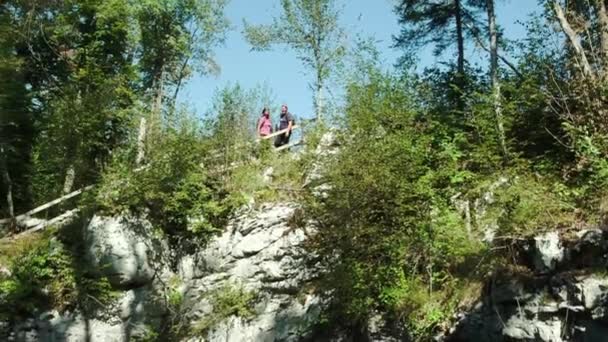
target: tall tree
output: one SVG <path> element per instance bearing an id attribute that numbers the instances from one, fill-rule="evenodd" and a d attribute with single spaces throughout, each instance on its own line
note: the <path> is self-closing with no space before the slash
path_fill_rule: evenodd
<path id="1" fill-rule="evenodd" d="M 465 70 L 466 66 L 465 45 L 465 38 L 478 26 L 476 16 L 476 6 L 466 6 L 465 0 L 448 0 L 444 1 L 424 0 L 401 0 L 394 9 L 399 18 L 399 22 L 402 26 L 401 32 L 395 39 L 395 45 L 405 49 L 408 53 L 416 50 L 421 47 L 429 44 L 434 45 L 434 54 L 439 55 L 444 53 L 446 49 L 455 45 L 457 53 L 456 72 L 454 79 L 454 85 L 456 86 L 455 105 L 460 112 L 464 111 L 465 103 L 462 95 L 466 86 L 466 77 Z"/>
<path id="2" fill-rule="evenodd" d="M 140 146 L 138 156 L 138 162 L 143 161 L 144 153 L 142 147 L 147 135 L 156 133 L 162 125 L 162 115 L 168 90 L 173 89 L 173 96 L 170 103 L 172 109 L 184 80 L 190 76 L 194 70 L 203 74 L 217 72 L 218 68 L 213 59 L 213 49 L 224 42 L 229 23 L 223 12 L 228 0 L 142 0 L 138 18 L 141 34 L 140 68 L 143 74 L 143 89 L 151 94 L 151 115 L 146 134 L 146 123 L 143 117 L 140 126 Z"/>
<path id="3" fill-rule="evenodd" d="M 31 153 L 34 136 L 33 119 L 28 100 L 23 59 L 17 54 L 19 33 L 12 14 L 13 6 L 8 2 L 0 5 L 0 174 L 0 216 L 8 215 L 13 218 L 16 210 L 21 210 L 27 207 L 31 198 L 30 183 L 32 158 Z"/>
<path id="4" fill-rule="evenodd" d="M 582 1 L 573 1 L 547 0 L 546 3 L 553 17 L 559 25 L 567 40 L 568 45 L 571 49 L 573 64 L 577 66 L 583 76 L 591 79 L 604 80 L 608 74 L 608 15 L 606 7 L 606 2 L 602 0 Z"/>
<path id="5" fill-rule="evenodd" d="M 465 6 L 464 0 L 448 0 L 444 1 L 422 0 L 401 0 L 395 8 L 402 28 L 401 32 L 395 39 L 396 46 L 410 50 L 416 49 L 431 43 L 435 48 L 434 52 L 438 55 L 443 53 L 450 46 L 456 45 L 457 55 L 457 71 L 463 76 L 465 72 L 465 41 L 467 28 L 476 26 L 475 21 L 475 12 Z"/>
<path id="6" fill-rule="evenodd" d="M 498 36 L 495 9 L 495 4 L 494 0 L 486 0 L 485 3 L 487 12 L 490 46 L 490 76 L 493 96 L 494 98 L 494 107 L 498 137 L 503 156 L 506 160 L 508 152 L 507 150 L 503 116 L 502 111 L 501 86 L 499 78 L 498 59 Z"/>
<path id="7" fill-rule="evenodd" d="M 27 88 L 23 91 L 31 97 L 30 105 L 35 119 L 36 137 L 34 147 L 34 193 L 40 201 L 56 196 L 60 191 L 68 191 L 74 186 L 88 183 L 97 176 L 113 148 L 123 139 L 129 122 L 129 109 L 133 102 L 134 88 L 136 77 L 133 61 L 135 42 L 132 1 L 112 0 L 102 2 L 90 0 L 47 1 L 37 2 L 12 0 L 7 3 L 18 37 L 15 52 L 23 61 L 24 79 Z"/>
<path id="8" fill-rule="evenodd" d="M 345 32 L 339 25 L 339 12 L 336 7 L 336 0 L 281 0 L 282 13 L 278 18 L 274 18 L 271 25 L 253 25 L 246 22 L 244 31 L 245 37 L 254 50 L 261 51 L 267 50 L 276 44 L 283 44 L 293 49 L 304 65 L 312 69 L 316 74 L 311 86 L 314 92 L 314 102 L 317 120 L 322 120 L 325 111 L 323 91 L 327 80 L 332 72 L 332 68 L 345 54 L 344 40 Z"/>
<path id="9" fill-rule="evenodd" d="M 550 20 L 557 22 L 565 38 L 566 52 L 563 57 L 567 64 L 565 69 L 569 72 L 563 77 L 568 95 L 561 93 L 554 97 L 560 101 L 560 106 L 566 109 L 563 114 L 565 120 L 576 128 L 570 131 L 586 132 L 586 140 L 593 136 L 600 142 L 608 133 L 608 112 L 605 105 L 606 101 L 605 92 L 608 76 L 608 21 L 605 1 L 596 0 L 592 1 L 578 1 L 546 0 L 547 13 Z M 607 150 L 602 153 L 608 154 L 608 145 Z"/>
<path id="10" fill-rule="evenodd" d="M 569 42 L 572 49 L 573 49 L 576 59 L 578 59 L 577 63 L 585 77 L 594 77 L 593 69 L 589 59 L 588 54 L 583 45 L 584 38 L 580 37 L 578 33 L 570 22 L 564 10 L 559 1 L 553 0 L 550 3 L 552 10 Z"/>

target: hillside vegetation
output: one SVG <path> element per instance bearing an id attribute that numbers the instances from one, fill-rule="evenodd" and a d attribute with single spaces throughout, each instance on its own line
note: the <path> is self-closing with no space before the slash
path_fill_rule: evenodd
<path id="1" fill-rule="evenodd" d="M 266 26 L 245 21 L 243 35 L 256 52 L 271 49 L 277 44 L 294 50 L 311 75 L 316 121 L 303 125 L 304 146 L 275 153 L 269 141 L 256 142 L 256 122 L 263 106 L 277 111 L 276 91 L 263 86 L 248 90 L 237 84 L 218 89 L 207 113 L 196 113 L 178 101 L 183 86 L 196 73 L 208 75 L 218 72 L 222 62 L 214 60 L 213 50 L 225 43 L 226 33 L 233 27 L 225 12 L 227 0 L 78 0 L 50 1 L 4 0 L 0 5 L 0 215 L 8 219 L 89 184 L 95 187 L 77 200 L 45 211 L 47 219 L 75 206 L 83 209 L 75 222 L 16 240 L 3 239 L 0 248 L 0 316 L 27 317 L 42 307 L 93 309 L 111 300 L 114 290 L 107 280 L 81 268 L 82 242 L 77 230 L 92 214 L 145 216 L 153 223 L 155 231 L 183 255 L 203 247 L 243 205 L 293 201 L 303 206 L 296 223 L 310 223 L 319 229 L 307 245 L 326 271 L 316 286 L 334 296 L 318 328 L 330 325 L 361 326 L 376 311 L 405 324 L 416 339 L 425 340 L 444 327 L 462 303 L 477 295 L 486 276 L 510 267 L 510 241 L 557 228 L 567 232 L 585 226 L 603 226 L 608 204 L 608 107 L 606 103 L 608 72 L 608 19 L 605 2 L 545 0 L 525 24 L 526 39 L 511 40 L 496 23 L 495 1 L 397 1 L 393 9 L 402 29 L 393 42 L 403 56 L 396 65 L 385 65 L 373 39 L 352 39 L 340 25 L 340 6 L 333 0 L 280 0 L 281 16 Z M 415 53 L 427 44 L 448 61 L 420 70 Z M 334 138 L 334 153 L 321 153 L 315 149 L 326 132 Z M 11 221 L 0 230 L 5 238 L 24 230 L 17 221 Z M 343 90 L 324 95 L 327 87 Z M 272 166 L 271 182 L 263 178 Z"/>

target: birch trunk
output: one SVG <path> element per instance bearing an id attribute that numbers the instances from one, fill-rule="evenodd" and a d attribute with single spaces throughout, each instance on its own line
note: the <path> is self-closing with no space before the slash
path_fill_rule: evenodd
<path id="1" fill-rule="evenodd" d="M 70 193 L 74 184 L 75 176 L 75 167 L 73 163 L 71 163 L 68 168 L 65 176 L 63 190 L 62 192 L 64 195 Z"/>
<path id="2" fill-rule="evenodd" d="M 138 150 L 136 160 L 136 165 L 139 166 L 144 162 L 145 156 L 145 148 L 146 134 L 147 122 L 144 116 L 140 120 L 139 130 L 138 134 L 137 143 L 137 148 Z"/>
<path id="3" fill-rule="evenodd" d="M 600 22 L 601 36 L 600 45 L 601 43 L 601 50 L 602 72 L 602 78 L 605 79 L 608 75 L 608 13 L 606 7 L 605 0 L 596 0 L 598 3 L 598 18 Z"/>
<path id="4" fill-rule="evenodd" d="M 490 67 L 491 81 L 494 100 L 494 107 L 497 130 L 501 151 L 505 160 L 507 157 L 507 151 L 504 127 L 504 121 L 502 112 L 501 91 L 498 69 L 498 37 L 496 25 L 496 19 L 494 7 L 494 0 L 486 0 L 487 13 L 488 17 L 488 22 L 490 37 Z"/>
<path id="5" fill-rule="evenodd" d="M 160 74 L 156 76 L 152 85 L 154 92 L 152 107 L 149 123 L 144 117 L 140 121 L 140 125 L 138 139 L 138 155 L 136 161 L 137 166 L 138 165 L 144 162 L 146 151 L 146 147 L 151 148 L 145 143 L 152 141 L 161 134 L 160 133 L 162 118 L 162 112 L 164 89 L 164 68 L 161 68 Z"/>
<path id="6" fill-rule="evenodd" d="M 164 82 L 163 80 L 164 72 L 161 71 L 160 75 L 156 79 L 153 86 L 155 92 L 153 101 L 152 116 L 151 120 L 150 125 L 154 130 L 160 128 L 162 107 L 163 104 Z"/>
<path id="7" fill-rule="evenodd" d="M 551 5 L 554 13 L 559 22 L 560 25 L 575 53 L 578 59 L 578 63 L 582 71 L 584 76 L 593 79 L 594 77 L 591 66 L 584 50 L 581 44 L 578 36 L 571 26 L 566 17 L 562 7 L 557 0 L 553 0 Z"/>
<path id="8" fill-rule="evenodd" d="M 461 2 L 460 0 L 454 0 L 454 13 L 456 24 L 457 46 L 457 51 L 458 55 L 457 60 L 457 75 L 456 84 L 459 89 L 457 100 L 457 109 L 462 112 L 464 111 L 465 107 L 465 103 L 462 97 L 462 91 L 464 90 L 465 70 L 464 45 L 464 28 L 463 26 Z"/>
<path id="9" fill-rule="evenodd" d="M 321 122 L 323 115 L 324 106 L 323 101 L 323 90 L 322 86 L 319 82 L 316 87 L 315 96 L 315 100 L 316 114 L 317 122 Z"/>
<path id="10" fill-rule="evenodd" d="M 0 158 L 2 158 L 2 162 L 0 166 L 2 169 L 2 177 L 7 187 L 6 198 L 7 205 L 9 216 L 11 219 L 15 217 L 14 212 L 14 207 L 12 189 L 12 182 L 7 166 L 4 152 L 4 148 L 0 148 Z"/>
<path id="11" fill-rule="evenodd" d="M 461 7 L 461 0 L 455 0 L 454 5 L 456 25 L 457 42 L 458 58 L 457 63 L 458 71 L 461 77 L 464 76 L 464 61 L 465 63 L 464 54 L 464 46 L 463 25 Z"/>

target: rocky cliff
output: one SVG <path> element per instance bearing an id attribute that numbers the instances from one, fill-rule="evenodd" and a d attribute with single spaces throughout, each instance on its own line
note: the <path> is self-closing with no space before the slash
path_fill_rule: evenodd
<path id="1" fill-rule="evenodd" d="M 14 326 L 4 323 L 0 327 L 0 341 L 62 341 L 119 342 L 133 340 L 145 340 L 154 334 L 154 329 L 164 324 L 172 309 L 179 312 L 179 324 L 190 325 L 195 332 L 203 320 L 212 323 L 193 336 L 187 333 L 183 340 L 196 341 L 297 341 L 308 335 L 320 314 L 322 299 L 307 289 L 307 285 L 318 273 L 313 262 L 300 247 L 306 236 L 306 230 L 293 228 L 289 223 L 298 207 L 292 204 L 277 204 L 244 211 L 234 219 L 221 235 L 213 239 L 203 250 L 180 258 L 173 270 L 169 259 L 174 255 L 166 242 L 154 236 L 151 225 L 144 220 L 121 217 L 93 217 L 86 229 L 85 238 L 90 266 L 101 274 L 108 276 L 112 285 L 120 291 L 115 302 L 89 317 L 77 312 L 44 312 Z M 231 316 L 223 317 L 214 306 L 214 293 L 228 285 L 251 295 L 251 314 L 246 317 Z M 168 295 L 180 299 L 171 304 Z"/>
<path id="2" fill-rule="evenodd" d="M 486 285 L 482 296 L 468 312 L 462 312 L 447 336 L 439 336 L 438 340 L 455 342 L 474 341 L 536 341 L 551 342 L 574 341 L 608 341 L 608 274 L 606 268 L 608 264 L 608 232 L 600 228 L 560 234 L 553 232 L 540 235 L 533 238 L 513 241 L 511 252 L 515 266 L 512 271 L 493 275 Z"/>
<path id="3" fill-rule="evenodd" d="M 322 273 L 313 256 L 302 247 L 314 229 L 304 229 L 294 225 L 299 206 L 288 203 L 281 203 L 243 210 L 222 233 L 197 252 L 179 257 L 162 238 L 155 235 L 147 220 L 123 217 L 93 217 L 84 228 L 88 262 L 91 268 L 108 277 L 113 287 L 118 290 L 115 301 L 92 314 L 77 312 L 40 312 L 37 316 L 16 324 L 0 323 L 0 341 L 85 341 L 98 342 L 147 341 L 159 336 L 154 333 L 169 322 L 187 332 L 179 337 L 183 341 L 314 341 L 322 339 L 313 331 L 328 298 L 315 292 L 314 282 Z M 509 252 L 513 261 L 510 270 L 491 274 L 478 300 L 458 314 L 449 330 L 436 337 L 437 341 L 455 342 L 466 341 L 541 341 L 550 342 L 573 341 L 608 341 L 608 232 L 599 228 L 565 233 L 551 232 L 527 239 L 518 239 L 511 242 Z M 388 327 L 380 315 L 375 314 L 361 333 L 343 331 L 321 338 L 330 341 L 408 341 L 404 327 Z M 226 303 L 217 300 L 218 294 L 225 288 L 239 289 L 230 293 L 233 301 L 246 303 L 246 315 L 237 310 L 226 310 Z"/>

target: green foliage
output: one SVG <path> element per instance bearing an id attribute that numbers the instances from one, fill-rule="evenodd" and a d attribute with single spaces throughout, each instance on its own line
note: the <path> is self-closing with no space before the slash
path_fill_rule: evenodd
<path id="1" fill-rule="evenodd" d="M 400 34 L 396 40 L 397 46 L 412 50 L 431 43 L 434 47 L 434 54 L 439 55 L 456 42 L 458 38 L 463 39 L 463 33 L 458 37 L 458 30 L 472 30 L 476 22 L 475 9 L 468 5 L 466 1 L 450 1 L 443 2 L 412 0 L 400 0 L 395 7 L 395 11 L 398 16 L 402 29 Z M 455 16 L 461 16 L 461 19 L 465 24 L 459 24 L 456 20 Z M 461 28 L 453 27 L 453 26 L 461 25 Z"/>
<path id="2" fill-rule="evenodd" d="M 178 289 L 181 284 L 181 280 L 177 277 L 172 277 L 174 278 L 170 279 L 168 293 L 168 299 L 169 305 L 173 308 L 178 308 L 180 307 L 182 303 L 184 298 L 182 292 Z"/>
<path id="3" fill-rule="evenodd" d="M 105 174 L 99 191 L 98 202 L 108 213 L 121 213 L 128 212 L 144 214 L 151 219 L 155 226 L 173 238 L 196 237 L 205 240 L 213 233 L 224 227 L 225 222 L 235 203 L 231 199 L 217 180 L 208 176 L 205 170 L 200 165 L 203 156 L 209 153 L 205 147 L 200 123 L 187 115 L 182 115 L 180 119 L 175 120 L 173 126 L 166 127 L 149 154 L 147 164 L 139 168 L 134 167 L 128 149 L 118 155 Z"/>
<path id="4" fill-rule="evenodd" d="M 226 33 L 230 25 L 224 13 L 227 0 L 200 0 L 196 1 L 186 0 L 140 0 L 138 4 L 137 20 L 141 34 L 141 59 L 140 64 L 144 77 L 145 88 L 153 88 L 162 87 L 160 83 L 165 82 L 169 85 L 179 87 L 184 80 L 195 71 L 205 74 L 218 72 L 218 66 L 213 59 L 213 48 L 224 43 Z"/>
<path id="5" fill-rule="evenodd" d="M 156 331 L 154 327 L 146 325 L 143 334 L 139 336 L 136 336 L 132 337 L 133 341 L 138 342 L 155 342 L 159 341 L 160 334 Z"/>
<path id="6" fill-rule="evenodd" d="M 313 168 L 317 159 L 315 149 L 322 134 L 326 132 L 323 128 L 314 125 L 306 126 L 306 145 L 296 154 L 286 151 L 278 153 L 272 150 L 272 141 L 262 141 L 254 145 L 256 149 L 252 153 L 258 157 L 245 162 L 223 174 L 223 183 L 227 192 L 231 194 L 232 199 L 242 204 L 251 202 L 259 204 L 284 201 L 289 202 L 299 201 L 304 193 L 303 188 L 306 176 Z"/>
<path id="7" fill-rule="evenodd" d="M 160 338 L 157 340 L 177 340 L 182 339 L 188 335 L 191 323 L 186 314 L 190 308 L 184 306 L 183 304 L 184 298 L 182 290 L 182 281 L 179 277 L 175 276 L 168 281 L 165 289 L 166 303 L 169 315 L 168 316 L 161 331 Z"/>
<path id="8" fill-rule="evenodd" d="M 74 187 L 90 184 L 97 177 L 110 152 L 125 136 L 125 128 L 132 113 L 128 110 L 134 99 L 135 69 L 130 59 L 135 49 L 133 29 L 131 23 L 133 8 L 128 1 L 116 0 L 101 2 L 72 0 L 63 2 L 51 2 L 29 9 L 25 3 L 14 2 L 16 19 L 20 10 L 27 11 L 33 22 L 29 24 L 16 20 L 17 25 L 34 25 L 42 29 L 32 31 L 33 36 L 18 43 L 29 46 L 29 50 L 18 49 L 23 56 L 28 73 L 29 93 L 32 97 L 32 108 L 36 118 L 36 133 L 33 160 L 34 167 L 33 192 L 36 196 L 35 202 L 40 203 L 55 197 L 63 190 L 67 172 L 71 169 L 75 172 Z"/>
<path id="9" fill-rule="evenodd" d="M 260 203 L 280 200 L 293 200 L 302 184 L 302 179 L 311 161 L 310 151 L 305 151 L 303 158 L 293 158 L 291 152 L 273 153 L 272 139 L 256 141 L 255 126 L 263 107 L 270 108 L 272 121 L 277 123 L 278 119 L 273 113 L 278 113 L 278 106 L 274 105 L 274 94 L 264 85 L 247 90 L 237 84 L 220 89 L 215 96 L 212 110 L 205 119 L 205 134 L 204 145 L 212 151 L 202 157 L 205 169 L 215 177 L 221 178 L 223 188 L 229 195 L 230 201 L 236 206 L 247 203 L 251 200 Z M 318 130 L 313 128 L 312 134 L 306 134 L 308 145 L 314 146 Z M 269 169 L 273 170 L 270 181 L 264 180 L 263 174 Z M 296 189 L 295 193 L 288 189 Z"/>
<path id="10" fill-rule="evenodd" d="M 310 245 L 330 272 L 322 282 L 334 295 L 335 316 L 356 325 L 377 309 L 405 322 L 416 339 L 428 338 L 451 316 L 459 301 L 472 297 L 479 288 L 479 275 L 494 268 L 493 245 L 480 242 L 485 227 L 497 225 L 500 237 L 534 234 L 542 230 L 606 221 L 608 175 L 608 123 L 605 105 L 607 61 L 591 47 L 600 46 L 603 25 L 594 2 L 564 8 L 575 31 L 593 65 L 590 75 L 580 70 L 580 51 L 546 43 L 560 40 L 552 12 L 533 17 L 527 25 L 528 36 L 519 43 L 501 39 L 498 45 L 509 69 L 500 69 L 498 80 L 488 77 L 486 69 L 466 65 L 464 46 L 473 38 L 483 46 L 485 37 L 476 18 L 486 1 L 400 1 L 395 7 L 403 28 L 395 44 L 409 50 L 431 43 L 438 54 L 457 42 L 458 64 L 429 68 L 416 75 L 383 74 L 380 52 L 371 40 L 359 40 L 347 57 L 345 32 L 339 27 L 339 11 L 334 0 L 281 0 L 281 14 L 268 25 L 245 25 L 245 37 L 255 50 L 266 50 L 277 44 L 287 45 L 313 73 L 317 115 L 323 114 L 322 91 L 339 68 L 346 93 L 343 121 L 336 122 L 341 148 L 321 161 L 311 148 L 299 154 L 273 153 L 268 143 L 255 144 L 255 124 L 263 107 L 278 111 L 269 88 L 244 89 L 237 84 L 218 90 L 204 122 L 182 112 L 176 103 L 183 83 L 195 72 L 215 73 L 220 69 L 213 59 L 213 48 L 223 43 L 229 24 L 224 15 L 227 0 L 106 0 L 26 1 L 4 0 L 0 5 L 0 214 L 7 215 L 10 193 L 18 212 L 73 188 L 99 183 L 95 200 L 107 214 L 143 214 L 185 254 L 223 228 L 232 211 L 245 203 L 306 200 L 306 218 L 294 217 L 292 224 L 316 220 L 320 230 Z M 0 276 L 0 314 L 11 317 L 33 314 L 36 308 L 85 308 L 111 300 L 110 284 L 82 272 L 79 262 L 82 240 L 42 236 L 1 247 L 0 260 L 11 272 Z M 231 315 L 251 318 L 254 295 L 228 284 L 210 294 L 214 313 L 198 323 L 198 334 Z M 187 325 L 180 320 L 183 299 L 176 279 L 165 294 L 175 325 L 170 336 L 181 336 Z M 329 183 L 323 197 L 303 191 L 304 176 L 319 163 L 325 175 L 313 183 Z M 149 118 L 144 163 L 135 163 L 137 133 L 134 122 L 142 116 Z M 507 153 L 503 155 L 496 120 L 497 105 L 501 105 Z M 307 145 L 314 148 L 325 129 L 317 127 L 306 133 Z M 143 340 L 164 339 L 151 329 Z M 500 83 L 502 97 L 494 98 L 492 88 Z M 469 204 L 469 216 L 456 206 L 460 202 Z M 407 54 L 399 64 L 409 70 Z M 272 166 L 270 180 L 262 176 Z"/>
<path id="11" fill-rule="evenodd" d="M 247 320 L 253 318 L 255 313 L 252 306 L 256 297 L 254 293 L 248 291 L 237 285 L 227 283 L 209 293 L 208 297 L 213 308 L 213 312 L 202 318 L 195 326 L 193 333 L 196 337 L 204 334 L 210 328 L 232 316 L 240 317 Z"/>
<path id="12" fill-rule="evenodd" d="M 246 89 L 238 84 L 229 85 L 216 91 L 213 100 L 213 106 L 207 114 L 204 123 L 205 127 L 206 143 L 215 153 L 205 157 L 205 162 L 214 166 L 230 167 L 235 163 L 241 163 L 248 160 L 255 153 L 254 140 L 257 134 L 256 125 L 263 108 L 268 108 L 272 114 L 278 112 L 278 107 L 275 103 L 274 95 L 267 85 L 262 84 L 250 89 Z M 278 117 L 274 117 L 273 122 L 278 123 Z"/>
<path id="13" fill-rule="evenodd" d="M 9 12 L 0 4 L 0 170 L 3 175 L 0 188 L 0 197 L 6 199 L 9 191 L 8 186 L 11 186 L 14 210 L 18 212 L 29 206 L 31 201 L 31 159 L 32 141 L 34 134 L 34 118 L 28 106 L 29 95 L 26 90 L 25 70 L 23 58 L 14 54 L 18 36 Z M 0 205 L 0 214 L 4 217 L 10 215 L 8 206 L 3 201 Z"/>
<path id="14" fill-rule="evenodd" d="M 459 301 L 471 295 L 466 287 L 475 288 L 482 269 L 491 264 L 489 246 L 481 242 L 481 235 L 490 224 L 498 223 L 499 234 L 520 236 L 551 227 L 569 226 L 574 223 L 574 193 L 555 176 L 538 177 L 528 171 L 531 163 L 515 158 L 509 170 L 502 167 L 500 151 L 491 117 L 493 108 L 481 93 L 471 96 L 472 115 L 464 122 L 453 121 L 458 112 L 445 114 L 441 100 L 433 99 L 434 90 L 428 93 L 429 80 L 376 74 L 366 82 L 354 82 L 348 88 L 344 133 L 338 137 L 341 142 L 340 151 L 323 166 L 326 172 L 324 181 L 332 185 L 322 197 L 310 196 L 307 207 L 308 218 L 317 222 L 320 230 L 311 245 L 330 272 L 322 282 L 335 295 L 334 316 L 343 322 L 364 322 L 372 311 L 381 311 L 404 321 L 417 339 L 427 338 L 451 317 Z M 488 196 L 493 197 L 478 214 L 471 206 L 473 222 L 467 222 L 464 214 L 456 209 L 454 198 L 463 197 L 472 203 Z M 509 180 L 501 186 L 492 186 L 500 176 Z M 446 76 L 440 73 L 434 76 L 438 80 Z M 424 99 L 425 106 L 420 106 L 419 99 Z"/>
<path id="15" fill-rule="evenodd" d="M 282 16 L 274 19 L 273 24 L 269 26 L 261 25 L 250 25 L 245 20 L 245 36 L 255 50 L 268 50 L 272 44 L 285 44 L 294 49 L 303 63 L 320 74 L 322 78 L 326 78 L 329 74 L 331 66 L 344 55 L 344 49 L 341 43 L 344 33 L 338 25 L 338 18 L 339 14 L 334 0 L 281 0 Z M 322 53 L 316 57 L 315 53 Z"/>
<path id="16" fill-rule="evenodd" d="M 481 222 L 477 222 L 478 226 L 483 227 L 494 222 L 498 223 L 499 230 L 498 234 L 505 236 L 527 236 L 539 230 L 547 230 L 573 226 L 575 222 L 575 195 L 562 183 L 556 180 L 541 179 L 524 171 L 517 174 L 512 174 L 508 183 L 501 186 L 492 191 L 492 201 L 488 205 L 487 211 Z M 481 183 L 477 191 L 473 190 L 470 194 L 475 197 L 484 196 L 479 191 L 488 191 L 487 184 Z"/>
<path id="17" fill-rule="evenodd" d="M 6 318 L 13 318 L 35 313 L 44 308 L 56 308 L 60 310 L 77 307 L 82 310 L 88 310 L 98 307 L 100 303 L 106 303 L 114 298 L 111 286 L 106 278 L 98 279 L 85 274 L 72 254 L 65 247 L 62 243 L 50 235 L 28 237 L 9 246 L 4 246 L 0 251 L 2 257 L 2 264 L 6 265 L 11 275 L 0 275 L 0 314 Z"/>
<path id="18" fill-rule="evenodd" d="M 327 180 L 332 186 L 322 200 L 313 199 L 308 208 L 311 218 L 317 220 L 320 228 L 314 244 L 315 250 L 325 257 L 326 265 L 331 271 L 326 283 L 333 289 L 336 300 L 339 304 L 339 316 L 346 320 L 362 321 L 374 310 L 388 311 L 399 317 L 418 317 L 421 306 L 418 299 L 421 288 L 431 287 L 440 292 L 447 281 L 468 256 L 477 252 L 482 246 L 468 238 L 461 217 L 450 207 L 449 198 L 468 182 L 469 177 L 459 162 L 464 154 L 458 151 L 452 139 L 434 133 L 441 130 L 435 123 L 423 120 L 417 115 L 408 93 L 408 80 L 389 77 L 380 77 L 365 85 L 352 85 L 349 89 L 346 117 L 346 124 L 348 128 L 340 153 L 326 167 L 328 171 Z"/>
<path id="19" fill-rule="evenodd" d="M 226 0 L 176 1 L 119 0 L 99 1 L 83 0 L 49 1 L 33 4 L 26 1 L 11 0 L 0 3 L 0 75 L 8 74 L 0 84 L 0 129 L 2 133 L 0 169 L 10 169 L 9 177 L 3 177 L 0 192 L 5 199 L 11 185 L 16 209 L 21 212 L 35 204 L 47 202 L 65 191 L 95 183 L 110 159 L 111 152 L 129 140 L 130 126 L 135 116 L 141 115 L 141 103 L 149 103 L 149 90 L 153 90 L 157 105 L 167 103 L 168 115 L 175 111 L 175 102 L 183 82 L 195 72 L 208 73 L 216 72 L 219 68 L 213 60 L 213 49 L 223 43 L 229 24 L 224 15 Z M 149 130 L 155 133 L 163 120 L 157 116 Z M 169 93 L 173 94 L 172 101 L 163 101 Z M 154 114 L 160 114 L 163 108 L 157 108 Z"/>

